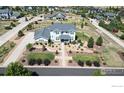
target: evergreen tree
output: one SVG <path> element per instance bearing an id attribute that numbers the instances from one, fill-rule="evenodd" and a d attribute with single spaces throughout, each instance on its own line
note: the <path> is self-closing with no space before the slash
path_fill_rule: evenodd
<path id="1" fill-rule="evenodd" d="M 89 48 L 93 48 L 94 44 L 94 40 L 91 36 L 88 41 L 88 46 Z"/>
<path id="2" fill-rule="evenodd" d="M 98 38 L 96 42 L 96 45 L 101 46 L 102 46 L 103 40 L 101 36 L 99 37 Z"/>

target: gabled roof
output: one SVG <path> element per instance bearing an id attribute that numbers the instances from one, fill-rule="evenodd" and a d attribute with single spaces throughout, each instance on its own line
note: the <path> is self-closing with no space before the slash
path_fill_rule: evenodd
<path id="1" fill-rule="evenodd" d="M 55 31 L 60 31 L 58 32 L 62 31 L 71 32 L 75 32 L 76 31 L 76 27 L 72 24 L 66 24 L 56 23 L 52 25 L 47 27 L 48 28 L 44 28 L 39 30 L 35 32 L 34 38 L 37 39 L 41 38 L 48 39 L 50 38 L 50 32 Z M 63 37 L 63 36 L 62 35 L 62 37 Z"/>
<path id="2" fill-rule="evenodd" d="M 20 15 L 20 13 L 15 11 L 12 13 L 12 16 L 19 17 Z"/>
<path id="3" fill-rule="evenodd" d="M 113 17 L 117 15 L 115 13 L 107 12 L 103 14 L 105 15 L 103 16 L 106 16 Z"/>
<path id="4" fill-rule="evenodd" d="M 63 13 L 61 12 L 56 12 L 47 16 L 49 18 L 53 18 L 54 17 L 63 19 L 67 16 Z"/>

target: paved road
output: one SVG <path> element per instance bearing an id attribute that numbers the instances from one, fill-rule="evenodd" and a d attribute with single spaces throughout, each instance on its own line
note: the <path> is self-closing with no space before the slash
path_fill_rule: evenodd
<path id="1" fill-rule="evenodd" d="M 29 24 L 40 19 L 42 19 L 42 18 L 38 16 L 36 17 L 35 17 L 29 21 L 22 22 L 11 30 L 7 32 L 1 36 L 0 37 L 0 46 L 1 46 L 9 40 L 14 36 L 21 30 Z"/>
<path id="2" fill-rule="evenodd" d="M 55 67 L 49 68 L 51 67 L 27 67 L 25 68 L 29 68 L 27 69 L 33 72 L 35 72 L 35 75 L 44 76 L 92 76 L 94 72 L 97 68 L 66 68 L 62 67 L 64 68 L 60 67 L 54 68 Z M 124 76 L 124 69 L 109 69 L 105 68 L 107 69 L 102 69 L 106 74 L 106 76 Z M 1 74 L 5 73 L 5 67 L 0 67 L 0 74 Z"/>
<path id="3" fill-rule="evenodd" d="M 24 38 L 17 46 L 16 48 L 8 58 L 2 65 L 2 66 L 6 66 L 12 62 L 15 62 L 18 58 L 23 52 L 24 49 L 28 43 L 33 43 L 34 41 L 34 37 L 33 39 L 34 35 L 34 32 L 29 32 Z"/>
<path id="4" fill-rule="evenodd" d="M 97 21 L 94 19 L 89 19 L 93 22 L 90 22 L 98 29 L 103 33 L 105 34 L 114 41 L 122 47 L 124 48 L 124 42 L 123 42 L 118 38 L 110 33 L 110 32 L 99 26 Z"/>

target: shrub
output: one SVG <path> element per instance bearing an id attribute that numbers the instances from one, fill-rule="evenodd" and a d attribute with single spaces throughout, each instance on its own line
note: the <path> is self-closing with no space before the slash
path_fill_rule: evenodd
<path id="1" fill-rule="evenodd" d="M 36 61 L 38 65 L 41 65 L 42 63 L 42 59 L 37 59 Z"/>
<path id="2" fill-rule="evenodd" d="M 46 66 L 50 65 L 51 61 L 49 59 L 45 59 L 44 62 L 45 67 Z"/>
<path id="3" fill-rule="evenodd" d="M 30 43 L 25 47 L 29 50 L 34 47 L 33 46 L 31 43 Z"/>
<path id="4" fill-rule="evenodd" d="M 84 26 L 83 22 L 82 24 L 81 22 L 81 28 L 85 27 Z"/>
<path id="5" fill-rule="evenodd" d="M 31 59 L 28 61 L 28 65 L 34 65 L 36 61 L 35 59 Z"/>
<path id="6" fill-rule="evenodd" d="M 69 54 L 73 53 L 71 52 L 73 51 L 69 50 Z"/>
<path id="7" fill-rule="evenodd" d="M 94 66 L 99 67 L 100 67 L 100 63 L 96 61 L 93 62 Z"/>
<path id="8" fill-rule="evenodd" d="M 78 63 L 78 65 L 83 67 L 84 66 L 84 62 L 83 62 L 79 60 Z"/>
<path id="9" fill-rule="evenodd" d="M 92 66 L 92 62 L 90 61 L 86 61 L 86 65 L 88 66 Z"/>
<path id="10" fill-rule="evenodd" d="M 74 61 L 70 60 L 69 59 L 69 63 L 72 63 Z"/>
<path id="11" fill-rule="evenodd" d="M 11 27 L 15 27 L 16 26 L 12 21 L 10 25 Z"/>
<path id="12" fill-rule="evenodd" d="M 56 49 L 56 55 L 60 54 L 59 53 Z"/>
<path id="13" fill-rule="evenodd" d="M 19 31 L 18 33 L 18 37 L 20 37 L 24 36 L 24 35 L 23 31 Z"/>
<path id="14" fill-rule="evenodd" d="M 58 63 L 58 60 L 53 61 L 56 63 Z"/>
<path id="15" fill-rule="evenodd" d="M 8 30 L 12 29 L 12 27 L 10 26 L 6 26 L 5 29 Z"/>

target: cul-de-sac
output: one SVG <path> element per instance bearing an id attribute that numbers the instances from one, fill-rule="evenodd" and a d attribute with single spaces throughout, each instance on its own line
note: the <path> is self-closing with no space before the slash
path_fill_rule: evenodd
<path id="1" fill-rule="evenodd" d="M 78 75 L 78 73 L 83 73 L 80 75 L 86 75 L 89 73 L 93 75 L 106 75 L 106 73 L 111 74 L 111 72 L 117 74 L 121 71 L 124 76 L 124 70 L 123 72 L 124 64 L 124 7 L 106 6 L 107 7 L 77 6 L 62 7 L 54 6 L 0 6 L 0 68 L 5 70 L 4 73 L 1 69 L 1 75 L 12 75 L 16 76 L 20 75 L 24 76 L 37 75 L 40 73 L 41 68 L 42 75 L 48 75 L 47 68 L 50 70 L 49 75 L 52 75 L 52 73 L 57 73 L 53 75 L 58 75 L 62 73 L 69 73 L 69 75 Z M 80 70 L 77 72 L 76 73 L 77 69 L 82 69 L 86 70 L 90 69 L 90 71 L 88 72 Z M 67 69 L 61 73 L 60 69 Z M 43 73 L 44 70 L 44 74 Z"/>

